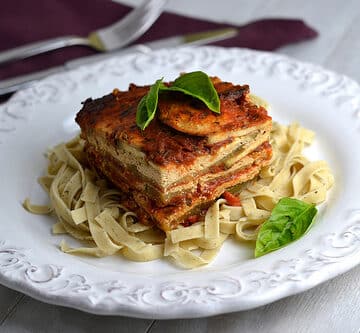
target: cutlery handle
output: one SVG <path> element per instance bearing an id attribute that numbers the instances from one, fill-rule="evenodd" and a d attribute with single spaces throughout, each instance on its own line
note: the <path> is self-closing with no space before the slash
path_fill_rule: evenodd
<path id="1" fill-rule="evenodd" d="M 12 78 L 7 79 L 0 81 L 0 96 L 17 91 L 17 90 L 26 88 L 32 85 L 36 81 L 43 78 L 53 74 L 55 74 L 65 70 L 63 66 L 57 66 L 59 67 L 54 67 L 34 73 L 19 76 Z"/>
<path id="2" fill-rule="evenodd" d="M 26 88 L 32 85 L 36 81 L 46 77 L 50 75 L 55 74 L 61 72 L 65 70 L 70 70 L 78 67 L 82 65 L 88 65 L 95 62 L 107 59 L 107 58 L 114 57 L 118 55 L 122 55 L 139 52 L 145 53 L 150 51 L 151 49 L 145 45 L 136 45 L 131 47 L 114 52 L 110 53 L 106 53 L 89 56 L 83 58 L 77 59 L 72 60 L 66 63 L 65 66 L 60 66 L 49 68 L 45 70 L 40 71 L 3 80 L 0 80 L 0 96 L 17 91 L 17 90 Z"/>
<path id="3" fill-rule="evenodd" d="M 29 44 L 4 51 L 0 52 L 0 65 L 3 64 L 23 59 L 36 55 L 57 49 L 69 46 L 76 45 L 81 45 L 90 46 L 89 39 L 76 36 L 63 36 L 65 37 L 60 37 L 46 40 Z"/>

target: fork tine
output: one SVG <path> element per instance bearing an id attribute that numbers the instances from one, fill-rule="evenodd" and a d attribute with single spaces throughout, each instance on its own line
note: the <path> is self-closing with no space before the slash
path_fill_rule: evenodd
<path id="1" fill-rule="evenodd" d="M 132 20 L 151 15 L 156 14 L 154 15 L 158 15 L 159 11 L 161 11 L 164 5 L 166 4 L 167 0 L 145 0 L 141 5 L 137 7 L 133 10 L 122 20 L 123 24 L 126 24 L 128 20 L 132 21 Z"/>
<path id="2" fill-rule="evenodd" d="M 99 30 L 90 35 L 96 35 L 96 39 L 100 39 L 103 45 L 105 50 L 111 50 L 119 48 L 127 44 L 141 36 L 144 32 L 148 30 L 153 23 L 159 16 L 162 12 L 167 0 L 145 0 L 142 4 L 133 10 L 124 18 L 120 21 L 108 27 Z"/>
<path id="3" fill-rule="evenodd" d="M 21 46 L 0 52 L 0 65 L 14 61 L 24 59 L 39 54 L 61 48 L 76 45 L 80 45 L 89 46 L 99 51 L 108 51 L 117 49 L 128 44 L 136 39 L 148 29 L 161 13 L 167 0 L 145 0 L 142 4 L 133 10 L 123 19 L 112 25 L 90 33 L 88 37 L 74 36 L 72 35 L 53 38 Z"/>
<path id="4" fill-rule="evenodd" d="M 167 1 L 165 0 L 154 0 L 146 1 L 145 2 L 127 15 L 119 24 L 116 28 L 131 28 L 136 29 L 136 26 L 140 24 L 146 28 L 158 17 L 161 12 L 163 7 Z"/>

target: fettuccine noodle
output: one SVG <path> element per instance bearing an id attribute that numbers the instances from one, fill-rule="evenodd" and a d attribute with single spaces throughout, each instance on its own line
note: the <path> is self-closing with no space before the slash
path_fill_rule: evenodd
<path id="1" fill-rule="evenodd" d="M 72 248 L 63 240 L 60 245 L 61 251 L 77 255 L 87 255 L 101 257 L 120 253 L 131 261 L 147 261 L 168 257 L 178 265 L 185 268 L 193 268 L 208 264 L 215 258 L 225 240 L 231 236 L 240 241 L 255 241 L 260 226 L 269 216 L 275 204 L 283 197 L 293 197 L 316 205 L 325 200 L 327 192 L 334 182 L 330 169 L 324 161 L 311 162 L 302 154 L 303 148 L 312 142 L 314 133 L 295 124 L 286 127 L 275 123 L 271 135 L 271 142 L 273 149 L 273 155 L 270 165 L 262 169 L 261 173 L 253 180 L 241 185 L 237 191 L 242 203 L 241 207 L 229 206 L 225 199 L 218 199 L 209 209 L 203 221 L 165 233 L 155 227 L 146 226 L 137 222 L 136 215 L 120 204 L 122 193 L 117 189 L 110 187 L 106 181 L 100 178 L 86 167 L 86 158 L 83 148 L 83 141 L 78 137 L 65 144 L 60 144 L 48 152 L 49 167 L 47 175 L 38 180 L 50 196 L 50 207 L 32 205 L 26 200 L 23 207 L 34 213 L 43 214 L 54 213 L 59 221 L 52 228 L 54 234 L 68 234 L 86 243 L 84 247 Z"/>

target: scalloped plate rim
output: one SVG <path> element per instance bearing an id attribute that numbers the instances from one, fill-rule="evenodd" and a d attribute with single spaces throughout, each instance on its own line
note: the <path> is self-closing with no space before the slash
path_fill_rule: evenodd
<path id="1" fill-rule="evenodd" d="M 39 300 L 54 304 L 71 307 L 97 314 L 113 314 L 135 317 L 164 319 L 177 318 L 192 318 L 250 309 L 266 304 L 287 296 L 299 293 L 343 273 L 360 263 L 360 259 L 354 261 L 354 256 L 360 252 L 360 213 L 355 209 L 349 218 L 350 222 L 335 234 L 336 241 L 343 242 L 348 250 L 340 259 L 318 253 L 301 253 L 298 258 L 282 260 L 288 271 L 282 274 L 281 270 L 245 272 L 239 279 L 232 278 L 237 267 L 231 267 L 220 273 L 214 271 L 210 272 L 207 287 L 198 282 L 192 284 L 187 281 L 178 281 L 177 285 L 171 285 L 174 281 L 170 279 L 170 287 L 158 286 L 150 290 L 137 286 L 127 292 L 124 286 L 111 280 L 91 286 L 91 280 L 83 276 L 64 271 L 62 267 L 46 263 L 39 264 L 30 262 L 25 254 L 7 241 L 2 243 L 0 237 L 0 282 L 8 287 L 27 294 Z M 188 47 L 175 50 L 163 50 L 144 55 L 129 55 L 122 58 L 112 58 L 90 66 L 84 66 L 78 69 L 59 74 L 58 78 L 65 79 L 81 72 L 85 73 L 96 66 L 105 66 L 118 59 L 129 59 L 135 62 L 137 58 L 153 57 L 158 60 L 162 57 L 181 54 L 180 50 L 191 53 L 200 51 L 218 56 L 228 54 L 235 58 L 229 59 L 236 61 L 236 57 L 245 56 L 253 56 L 260 59 L 258 65 L 261 71 L 267 65 L 266 61 L 290 63 L 300 68 L 311 78 L 312 72 L 324 73 L 339 80 L 340 88 L 316 82 L 317 87 L 324 85 L 325 98 L 330 97 L 344 104 L 351 100 L 353 112 L 360 112 L 360 98 L 354 95 L 360 92 L 360 86 L 349 78 L 324 69 L 320 66 L 298 61 L 279 54 L 235 48 L 227 49 L 216 47 Z M 4 105 L 0 107 L 5 114 L 15 122 L 16 116 L 9 107 L 24 103 L 26 94 L 35 97 L 35 102 L 30 100 L 30 105 L 38 103 L 35 94 L 36 89 L 41 89 L 41 85 L 49 82 L 57 76 L 52 76 L 37 83 L 31 88 L 16 94 Z M 321 268 L 317 271 L 308 272 L 310 280 L 296 280 L 298 260 L 312 261 Z M 258 299 L 254 296 L 247 299 L 246 282 L 253 283 L 266 290 L 280 288 L 281 290 L 275 293 L 270 293 L 265 297 Z M 31 275 L 36 274 L 41 264 L 51 271 L 52 279 L 34 282 Z M 52 283 L 62 275 L 68 284 L 62 288 L 60 294 L 42 286 L 54 288 Z M 163 306 L 164 313 L 154 313 L 149 297 L 159 302 L 158 307 Z M 183 305 L 179 310 L 168 309 L 168 304 Z M 210 306 L 203 306 L 196 297 L 204 301 L 210 300 Z M 102 288 L 109 293 L 97 300 Z M 9 256 L 9 262 L 1 262 L 1 255 Z M 332 263 L 340 265 L 337 269 L 328 269 Z M 248 70 L 256 72 L 257 68 L 251 63 Z M 319 272 L 325 272 L 321 277 L 311 278 Z M 255 278 L 248 277 L 253 273 L 261 274 Z M 224 294 L 218 293 L 217 288 L 226 290 Z M 93 294 L 88 291 L 98 287 Z M 347 88 L 352 93 L 343 93 Z M 332 243 L 328 250 L 335 248 Z M 195 276 L 202 272 L 194 271 Z M 218 279 L 211 279 L 214 274 Z M 218 59 L 211 59 L 216 63 Z M 293 79 L 298 80 L 295 74 Z M 236 298 L 241 296 L 243 300 Z M 283 287 L 278 287 L 283 283 Z"/>

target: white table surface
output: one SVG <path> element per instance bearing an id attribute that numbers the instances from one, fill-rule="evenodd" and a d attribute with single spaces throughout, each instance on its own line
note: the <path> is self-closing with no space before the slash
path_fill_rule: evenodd
<path id="1" fill-rule="evenodd" d="M 135 319 L 123 317 L 103 317 L 85 313 L 75 310 L 42 303 L 22 294 L 0 286 L 0 332 L 147 332 L 275 332 L 319 332 L 360 333 L 360 266 L 347 273 L 308 291 L 253 310 L 200 319 L 170 320 L 166 321 Z M 174 12 L 197 17 L 240 24 L 256 18 L 269 17 L 287 17 L 302 18 L 318 30 L 321 36 L 311 41 L 285 47 L 277 51 L 301 60 L 315 63 L 350 76 L 360 82 L 360 0 L 354 0 L 234 0 L 214 1 L 210 0 L 169 0 L 167 9 Z M 141 0 L 117 0 L 126 4 L 137 5 Z"/>

